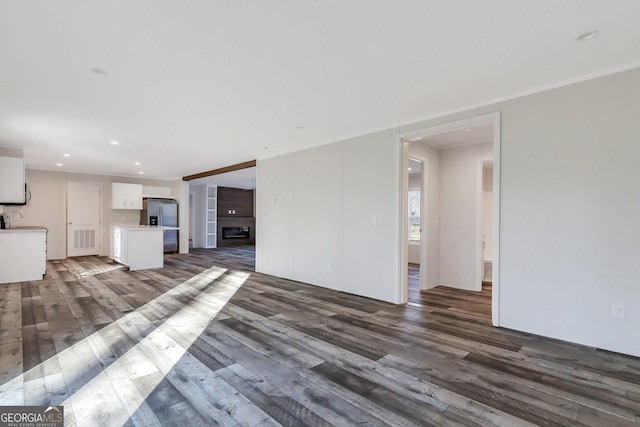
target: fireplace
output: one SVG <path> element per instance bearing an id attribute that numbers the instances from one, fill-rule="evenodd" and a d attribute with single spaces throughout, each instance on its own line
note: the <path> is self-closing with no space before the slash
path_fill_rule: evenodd
<path id="1" fill-rule="evenodd" d="M 222 239 L 250 239 L 250 227 L 246 227 L 222 227 Z"/>

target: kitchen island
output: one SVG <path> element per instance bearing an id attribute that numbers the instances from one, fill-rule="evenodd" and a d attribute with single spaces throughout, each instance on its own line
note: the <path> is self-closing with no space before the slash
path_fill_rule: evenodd
<path id="1" fill-rule="evenodd" d="M 9 229 L 4 229 L 0 230 L 0 283 L 8 283 L 38 280 L 42 280 L 46 270 L 46 260 L 47 228 L 38 226 L 22 226 Z"/>
<path id="2" fill-rule="evenodd" d="M 124 265 L 128 266 L 130 271 L 157 268 L 164 268 L 164 255 L 163 236 L 165 230 L 174 230 L 178 227 L 165 227 L 134 225 L 127 225 L 125 226 L 111 226 L 111 246 L 110 257 L 115 261 Z"/>

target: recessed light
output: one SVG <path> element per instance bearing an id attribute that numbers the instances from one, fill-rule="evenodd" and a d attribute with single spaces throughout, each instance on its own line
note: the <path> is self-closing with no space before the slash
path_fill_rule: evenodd
<path id="1" fill-rule="evenodd" d="M 90 69 L 92 73 L 100 75 L 106 75 L 107 73 L 107 71 L 101 68 L 97 67 L 91 67 Z"/>
<path id="2" fill-rule="evenodd" d="M 56 166 L 60 166 L 59 167 L 64 165 L 61 163 L 56 163 Z"/>
<path id="3" fill-rule="evenodd" d="M 120 143 L 117 141 L 113 140 L 109 142 L 113 145 L 117 145 Z"/>
<path id="4" fill-rule="evenodd" d="M 67 153 L 64 153 L 63 156 L 66 157 L 70 157 L 71 155 Z"/>
<path id="5" fill-rule="evenodd" d="M 133 163 L 135 164 L 133 165 L 141 165 L 141 163 L 137 161 Z"/>
<path id="6" fill-rule="evenodd" d="M 144 172 L 142 171 L 137 172 L 140 174 L 144 174 Z"/>
<path id="7" fill-rule="evenodd" d="M 593 38 L 599 35 L 599 31 L 595 30 L 591 30 L 580 35 L 575 39 L 578 41 L 585 41 Z"/>
<path id="8" fill-rule="evenodd" d="M 470 128 L 466 128 L 465 131 L 469 132 L 471 129 Z"/>
<path id="9" fill-rule="evenodd" d="M 411 171 L 412 169 L 413 168 L 409 167 L 408 170 Z"/>

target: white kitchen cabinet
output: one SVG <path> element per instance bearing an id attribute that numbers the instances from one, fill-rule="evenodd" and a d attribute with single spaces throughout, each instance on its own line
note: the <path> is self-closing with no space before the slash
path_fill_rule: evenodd
<path id="1" fill-rule="evenodd" d="M 131 271 L 154 268 L 164 268 L 163 228 L 157 227 L 133 226 L 115 226 L 111 228 L 111 257 L 114 261 L 128 266 Z"/>
<path id="2" fill-rule="evenodd" d="M 16 227 L 16 228 L 5 230 L 0 230 L 0 283 L 8 283 L 28 281 L 41 280 L 46 272 L 46 247 L 47 229 L 43 227 Z"/>
<path id="3" fill-rule="evenodd" d="M 120 183 L 112 183 L 112 209 L 125 209 L 142 210 L 142 185 L 138 184 Z"/>
<path id="4" fill-rule="evenodd" d="M 21 204 L 25 203 L 25 176 L 24 161 L 22 157 L 22 149 L 4 147 L 0 147 L 0 205 L 5 204 Z"/>

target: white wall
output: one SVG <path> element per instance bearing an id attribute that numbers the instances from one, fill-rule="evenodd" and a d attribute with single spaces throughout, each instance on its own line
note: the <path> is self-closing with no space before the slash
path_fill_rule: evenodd
<path id="1" fill-rule="evenodd" d="M 347 292 L 392 302 L 400 302 L 397 285 L 400 275 L 399 267 L 400 223 L 400 147 L 397 138 L 397 130 L 391 130 L 351 139 L 342 143 L 344 148 L 344 228 L 345 232 L 344 245 L 344 276 L 343 289 Z"/>
<path id="2" fill-rule="evenodd" d="M 256 271 L 287 278 L 293 277 L 294 265 L 294 220 L 293 216 L 294 196 L 294 154 L 283 156 L 257 162 L 256 217 Z"/>
<path id="3" fill-rule="evenodd" d="M 343 237 L 344 233 L 351 230 L 345 230 L 344 212 L 343 145 L 338 143 L 295 153 L 294 170 L 294 191 L 293 195 L 294 243 L 293 277 L 297 280 L 309 283 L 319 284 L 337 289 L 343 289 L 344 242 Z"/>
<path id="4" fill-rule="evenodd" d="M 362 251 L 358 252 L 357 240 L 335 250 L 343 254 L 343 290 L 397 303 L 399 281 L 397 240 L 401 229 L 398 207 L 402 199 L 399 192 L 399 147 L 394 135 L 501 110 L 501 242 L 500 272 L 500 297 L 498 311 L 501 326 L 639 356 L 640 341 L 636 339 L 640 315 L 640 264 L 636 261 L 639 238 L 640 199 L 637 195 L 637 184 L 640 180 L 640 121 L 636 119 L 640 106 L 640 69 L 629 71 L 481 108 L 421 122 L 343 142 L 345 152 L 355 140 L 354 157 L 359 159 L 347 173 L 355 175 L 348 180 L 343 162 L 342 178 L 346 187 L 349 181 L 369 190 L 359 201 L 365 209 L 354 209 L 339 229 L 346 230 L 359 225 Z M 291 278 L 294 267 L 293 206 L 295 172 L 305 173 L 294 167 L 295 153 L 258 162 L 258 248 L 258 271 Z M 611 303 L 626 303 L 626 320 L 611 318 Z M 380 210 L 375 227 L 363 221 L 376 209 Z M 324 219 L 312 214 L 319 224 Z M 351 278 L 361 285 L 351 286 Z M 341 166 L 325 165 L 332 170 Z"/>
<path id="5" fill-rule="evenodd" d="M 422 189 L 422 181 L 421 174 L 419 173 L 411 173 L 413 174 L 409 174 L 409 191 L 421 191 Z"/>
<path id="6" fill-rule="evenodd" d="M 483 249 L 483 259 L 487 261 L 491 261 L 493 256 L 493 175 L 493 167 L 484 167 L 482 173 L 482 234 L 485 245 Z"/>
<path id="7" fill-rule="evenodd" d="M 397 131 L 387 131 L 302 151 L 289 155 L 258 161 L 257 184 L 257 250 L 256 270 L 262 272 L 387 301 L 398 302 L 398 250 L 400 178 L 399 173 L 400 146 L 396 140 Z"/>
<path id="8" fill-rule="evenodd" d="M 500 324 L 507 327 L 629 354 L 640 356 L 638 329 L 640 322 L 640 264 L 638 260 L 640 236 L 640 198 L 638 188 L 640 181 L 640 69 L 629 71 L 505 102 L 502 106 L 501 197 Z M 611 303 L 626 303 L 626 319 L 612 319 Z"/>
<path id="9" fill-rule="evenodd" d="M 482 175 L 482 190 L 485 191 L 493 191 L 493 168 L 492 166 L 488 166 L 483 168 Z"/>
<path id="10" fill-rule="evenodd" d="M 206 201 L 207 192 L 205 184 L 197 184 L 189 183 L 189 190 L 193 195 L 193 207 L 194 211 L 192 216 L 194 221 L 192 228 L 193 233 L 192 238 L 192 244 L 194 248 L 204 248 L 206 245 L 206 207 L 207 199 Z"/>
<path id="11" fill-rule="evenodd" d="M 440 157 L 440 284 L 455 288 L 477 291 L 481 290 L 481 283 L 478 279 L 477 262 L 478 262 L 477 231 L 478 220 L 481 214 L 478 210 L 477 202 L 479 185 L 478 180 L 478 161 L 483 158 L 493 157 L 493 146 L 491 142 L 441 150 Z"/>
<path id="12" fill-rule="evenodd" d="M 423 143 L 417 142 L 411 142 L 409 145 L 409 154 L 426 160 L 424 168 L 426 171 L 427 188 L 423 195 L 425 202 L 426 208 L 422 218 L 423 236 L 426 236 L 427 249 L 426 260 L 419 263 L 422 264 L 426 262 L 426 280 L 427 288 L 434 287 L 440 283 L 440 228 L 439 224 L 440 220 L 440 151 Z"/>
<path id="13" fill-rule="evenodd" d="M 486 261 L 491 261 L 493 257 L 493 191 L 483 191 L 482 198 L 482 233 L 484 245 L 483 250 L 483 259 Z"/>
<path id="14" fill-rule="evenodd" d="M 178 225 L 180 228 L 178 235 L 179 242 L 178 243 L 178 247 L 179 253 L 184 254 L 189 253 L 189 234 L 191 218 L 191 208 L 189 202 L 189 183 L 185 181 L 173 181 L 171 187 L 172 194 L 174 194 L 178 203 Z"/>
<path id="15" fill-rule="evenodd" d="M 101 184 L 102 194 L 101 218 L 102 218 L 100 255 L 109 255 L 109 228 L 112 223 L 139 223 L 140 217 L 140 210 L 111 210 L 112 195 L 111 188 L 111 182 L 138 183 L 151 186 L 170 187 L 173 195 L 180 195 L 181 181 L 166 181 L 95 175 L 45 171 L 26 169 L 27 182 L 32 196 L 30 203 L 19 210 L 25 218 L 14 215 L 14 225 L 40 225 L 48 228 L 47 243 L 47 259 L 61 259 L 66 257 L 66 192 L 65 181 L 97 183 Z"/>

